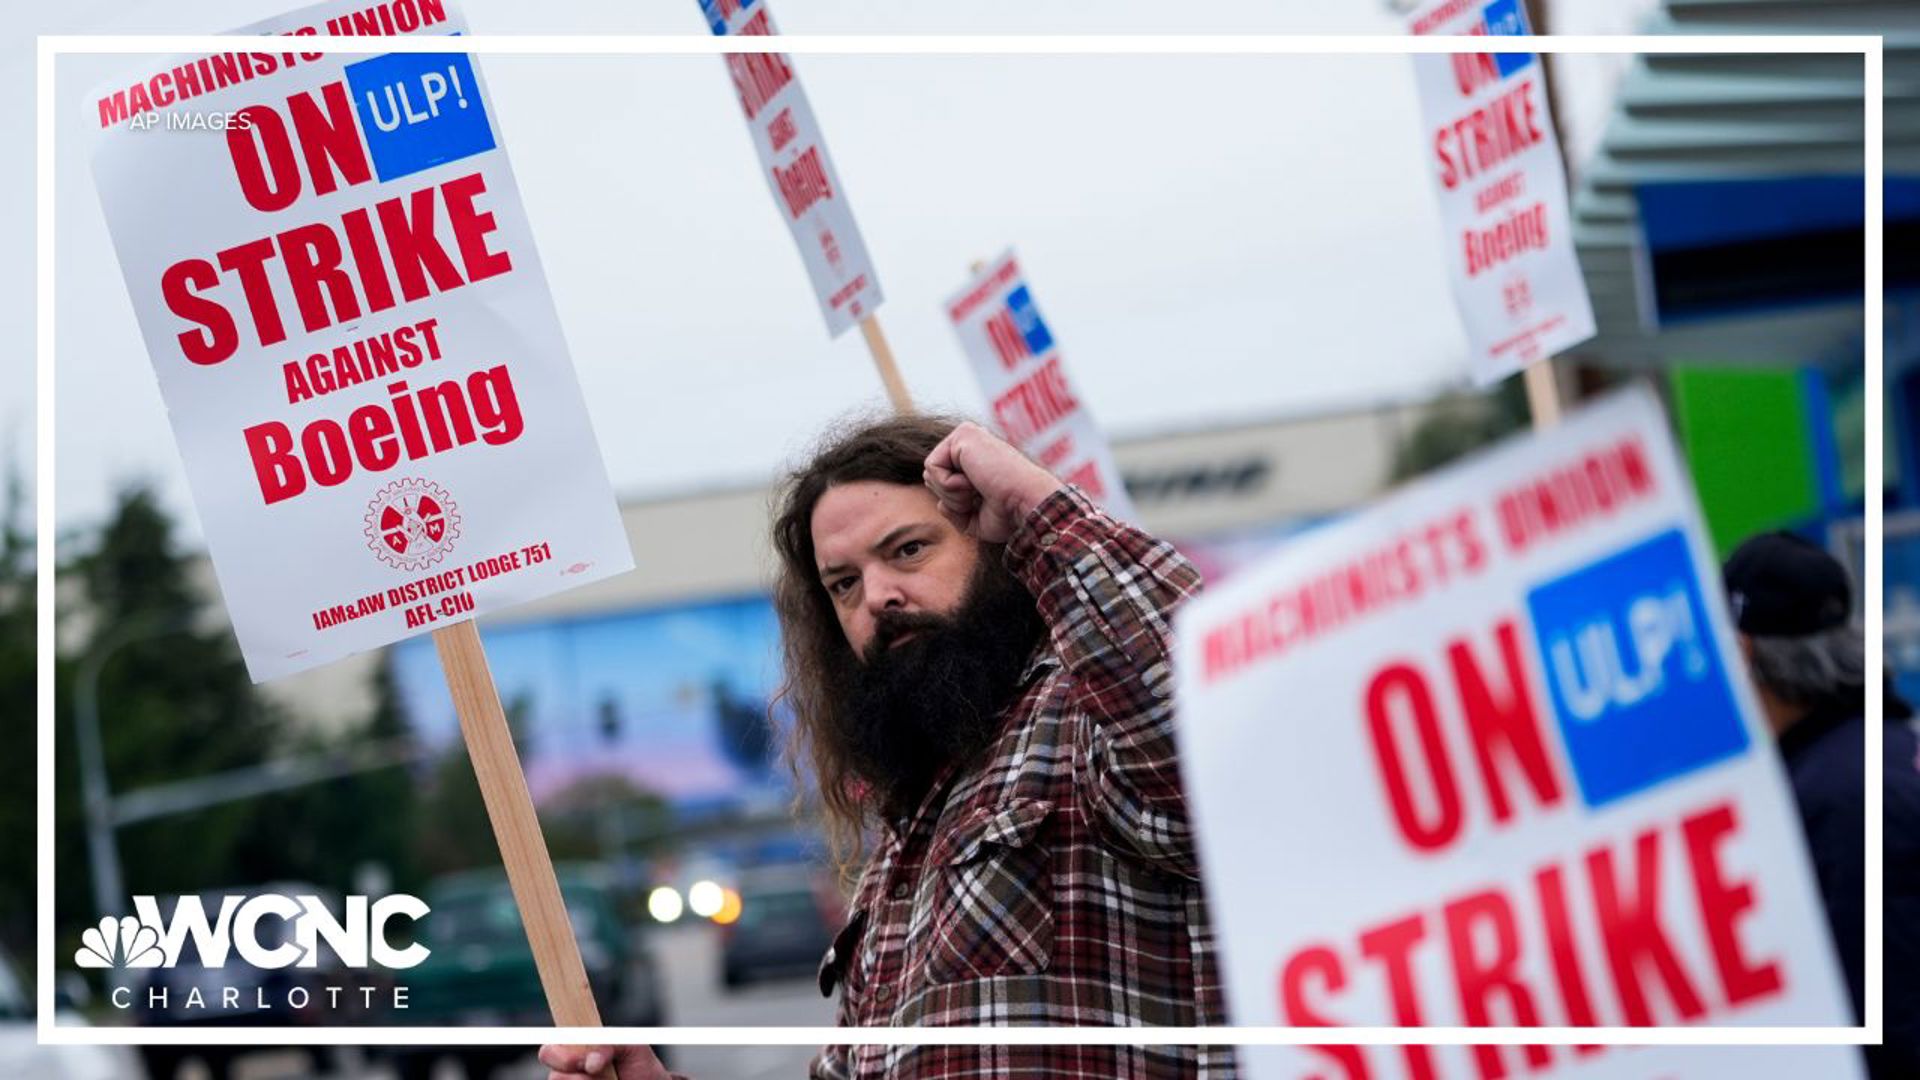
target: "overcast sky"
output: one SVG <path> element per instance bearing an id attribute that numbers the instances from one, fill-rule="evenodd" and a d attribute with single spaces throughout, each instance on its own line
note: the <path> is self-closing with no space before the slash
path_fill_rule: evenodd
<path id="1" fill-rule="evenodd" d="M 939 305 L 976 260 L 1015 246 L 1084 399 L 1117 436 L 1419 397 L 1461 380 L 1464 341 L 1450 306 L 1409 63 L 1400 57 L 799 57 L 796 63 L 889 299 L 879 314 L 919 403 L 976 413 L 982 404 Z M 481 61 L 613 485 L 622 498 L 764 479 L 834 415 L 885 402 L 858 332 L 829 341 L 791 238 L 772 204 L 719 58 L 485 58 Z M 182 472 L 75 130 L 58 145 L 58 366 L 56 520 L 63 529 L 97 520 L 125 479 L 150 477 L 195 535 Z M 1208 9 L 1209 25 L 1190 25 L 1187 5 L 1105 2 L 1093 27 L 1071 6 L 1006 2 L 878 5 L 791 0 L 773 11 L 786 32 L 1270 31 L 1396 33 L 1400 24 L 1379 0 L 1274 3 L 1259 11 Z M 0 434 L 31 457 L 32 156 L 16 155 L 7 172 L 3 319 L 23 370 L 0 391 Z M 549 5 L 473 0 L 462 6 L 475 32 L 701 32 L 697 0 Z M 40 16 L 42 32 L 210 32 L 242 25 L 298 5 L 214 0 L 197 4 L 92 5 Z M 69 57 L 58 66 L 59 117 L 77 117 L 84 91 L 143 62 L 139 57 Z M 1577 79 L 1576 130 L 1605 113 L 1605 78 L 1582 70 Z M 6 53 L 8 86 L 31 90 L 31 50 Z M 22 106 L 3 115 L 14 146 L 31 146 L 31 112 Z M 1563 29 L 1626 30 L 1617 12 Z"/>

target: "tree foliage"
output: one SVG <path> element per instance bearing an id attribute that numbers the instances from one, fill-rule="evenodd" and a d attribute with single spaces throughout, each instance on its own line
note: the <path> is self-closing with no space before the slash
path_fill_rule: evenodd
<path id="1" fill-rule="evenodd" d="M 17 471 L 9 473 L 0 510 L 0 693 L 6 712 L 0 727 L 0 944 L 17 957 L 30 956 L 34 932 L 35 893 L 36 689 L 36 628 L 37 608 L 32 536 L 22 481 Z"/>
<path id="2" fill-rule="evenodd" d="M 1490 395 L 1451 398 L 1437 403 L 1397 447 L 1391 476 L 1397 483 L 1440 467 L 1472 451 L 1492 443 L 1526 426 L 1529 421 L 1523 378 L 1517 374 L 1503 381 Z"/>

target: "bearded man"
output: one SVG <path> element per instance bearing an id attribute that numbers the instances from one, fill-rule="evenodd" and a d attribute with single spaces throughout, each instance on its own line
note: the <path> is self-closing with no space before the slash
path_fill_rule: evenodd
<path id="1" fill-rule="evenodd" d="M 794 724 L 794 764 L 812 773 L 838 853 L 856 861 L 871 837 L 848 919 L 819 968 L 821 992 L 839 991 L 840 1025 L 1063 1025 L 1194 1026 L 1224 1023 L 1217 960 L 1173 743 L 1170 615 L 1201 584 L 1196 570 L 1170 546 L 1102 512 L 1084 495 L 976 424 L 903 416 L 866 425 L 831 440 L 783 486 L 772 533 L 780 565 L 775 589 Z M 828 1046 L 812 1064 L 815 1078 L 1231 1077 L 1235 1064 L 1225 1047 L 1035 1046 Z M 611 1063 L 621 1080 L 666 1076 L 645 1048 L 547 1047 L 541 1053 L 555 1080 L 575 1080 Z"/>

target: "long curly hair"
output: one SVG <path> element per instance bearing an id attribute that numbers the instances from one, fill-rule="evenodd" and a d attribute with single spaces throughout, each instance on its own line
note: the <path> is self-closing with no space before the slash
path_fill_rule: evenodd
<path id="1" fill-rule="evenodd" d="M 776 493 L 771 539 L 779 562 L 772 595 L 781 633 L 785 677 L 769 708 L 785 703 L 793 715 L 785 757 L 804 799 L 809 771 L 824 809 L 830 855 L 845 877 L 856 873 L 864 848 L 865 830 L 873 810 L 874 786 L 858 775 L 851 758 L 851 741 L 833 684 L 858 662 L 818 575 L 811 521 L 819 499 L 833 486 L 868 481 L 917 486 L 923 483 L 924 461 L 959 422 L 956 418 L 923 414 L 853 421 L 829 431 L 807 462 L 786 476 Z"/>

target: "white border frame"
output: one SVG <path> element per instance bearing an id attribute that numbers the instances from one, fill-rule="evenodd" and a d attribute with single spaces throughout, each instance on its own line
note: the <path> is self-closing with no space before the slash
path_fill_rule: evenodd
<path id="1" fill-rule="evenodd" d="M 37 37 L 36 80 L 37 661 L 38 777 L 37 1041 L 46 1045 L 529 1045 L 541 1042 L 771 1045 L 850 1043 L 901 1045 L 1007 1044 L 1454 1045 L 1857 1045 L 1883 1042 L 1883 957 L 1878 949 L 1865 950 L 1865 1023 L 1851 1027 L 1372 1027 L 1304 1028 L 1265 1026 L 1130 1028 L 1104 1027 L 514 1027 L 69 1027 L 54 1025 L 54 504 L 55 58 L 65 54 L 171 54 L 258 50 L 259 35 L 45 35 Z M 300 37 L 300 52 L 600 55 L 745 53 L 892 55 L 1286 55 L 1313 54 L 1396 55 L 1490 51 L 1485 37 L 1291 36 L 1269 34 L 1180 36 L 790 35 L 763 38 L 680 35 L 466 35 L 450 37 Z M 1865 296 L 1866 455 L 1864 633 L 1871 643 L 1882 635 L 1883 348 L 1884 38 L 1866 35 L 1503 36 L 1499 46 L 1542 53 L 1657 54 L 1859 54 L 1864 60 Z M 1866 785 L 1865 933 L 1869 944 L 1883 940 L 1883 791 Z M 1877 691 L 1869 696 L 1865 752 L 1870 777 L 1883 757 L 1883 700 Z M 1881 686 L 1883 652 L 1868 649 L 1868 679 Z"/>

